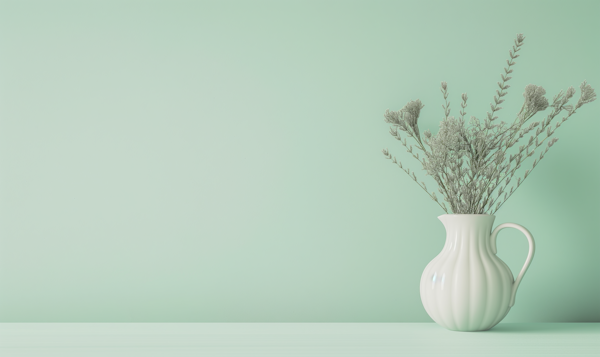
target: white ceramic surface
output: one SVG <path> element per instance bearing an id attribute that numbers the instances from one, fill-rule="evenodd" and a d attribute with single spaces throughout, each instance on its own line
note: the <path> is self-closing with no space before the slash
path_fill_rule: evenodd
<path id="1" fill-rule="evenodd" d="M 421 299 L 426 311 L 435 322 L 449 330 L 462 331 L 481 331 L 490 329 L 501 321 L 507 314 L 514 303 L 516 292 L 521 280 L 532 260 L 535 249 L 535 242 L 529 231 L 520 225 L 509 223 L 501 224 L 492 232 L 495 215 L 447 214 L 438 217 L 446 228 L 446 242 L 440 254 L 427 265 L 421 277 L 420 288 Z M 515 281 L 509 267 L 496 255 L 496 236 L 503 228 L 515 228 L 524 233 L 529 242 L 529 253 L 522 269 Z"/>

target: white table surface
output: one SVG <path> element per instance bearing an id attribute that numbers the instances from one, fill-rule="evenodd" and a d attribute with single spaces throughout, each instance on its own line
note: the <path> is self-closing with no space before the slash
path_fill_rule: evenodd
<path id="1" fill-rule="evenodd" d="M 112 356 L 148 357 L 161 356 L 177 357 L 182 356 L 275 356 L 279 357 L 296 356 L 359 356 L 363 357 L 396 356 L 600 356 L 600 323 L 501 323 L 488 332 L 455 332 L 446 330 L 434 323 L 0 323 L 0 357 L 59 356 L 63 357 Z"/>

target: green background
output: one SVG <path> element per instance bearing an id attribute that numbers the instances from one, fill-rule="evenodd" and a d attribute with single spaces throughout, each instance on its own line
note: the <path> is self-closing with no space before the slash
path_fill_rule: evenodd
<path id="1" fill-rule="evenodd" d="M 386 109 L 397 110 L 418 97 L 425 104 L 419 126 L 436 132 L 443 115 L 440 81 L 448 81 L 452 115 L 458 115 L 461 92 L 469 93 L 467 116 L 485 117 L 517 32 L 526 35 L 499 118 L 511 122 L 523 101 L 523 89 L 530 82 L 544 87 L 550 100 L 560 89 L 577 88 L 584 80 L 600 90 L 599 1 L 417 1 L 0 1 L 0 322 L 431 322 L 420 301 L 419 283 L 422 270 L 442 249 L 446 232 L 437 217 L 444 212 L 402 171 L 380 153 L 385 147 L 425 179 L 417 163 L 390 134 L 382 116 Z M 514 222 L 526 226 L 536 238 L 537 251 L 505 322 L 600 322 L 599 158 L 600 100 L 583 107 L 556 132 L 558 142 L 496 216 L 496 223 Z M 527 254 L 527 241 L 517 230 L 503 230 L 498 239 L 498 255 L 518 274 Z"/>

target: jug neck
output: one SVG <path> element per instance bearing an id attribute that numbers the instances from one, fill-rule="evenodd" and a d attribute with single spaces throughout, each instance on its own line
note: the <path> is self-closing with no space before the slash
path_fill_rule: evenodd
<path id="1" fill-rule="evenodd" d="M 438 217 L 443 224 L 446 230 L 447 236 L 446 244 L 450 244 L 455 247 L 465 245 L 471 246 L 478 249 L 481 246 L 488 246 L 492 228 L 495 219 L 495 215 L 481 214 L 446 214 Z"/>

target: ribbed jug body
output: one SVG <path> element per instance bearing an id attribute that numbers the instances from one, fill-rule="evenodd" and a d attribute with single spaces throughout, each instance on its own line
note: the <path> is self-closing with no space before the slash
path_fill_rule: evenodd
<path id="1" fill-rule="evenodd" d="M 446 229 L 446 242 L 440 254 L 427 265 L 421 277 L 420 288 L 421 299 L 426 311 L 435 322 L 449 330 L 462 331 L 481 331 L 490 329 L 501 321 L 510 310 L 509 304 L 514 280 L 511 270 L 492 250 L 490 240 L 491 232 L 495 217 L 491 215 L 450 214 L 439 217 Z"/>

